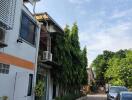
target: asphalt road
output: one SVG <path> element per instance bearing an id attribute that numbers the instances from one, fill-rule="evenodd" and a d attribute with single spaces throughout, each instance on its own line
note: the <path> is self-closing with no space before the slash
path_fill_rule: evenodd
<path id="1" fill-rule="evenodd" d="M 107 99 L 106 95 L 102 95 L 100 94 L 98 95 L 87 95 L 86 97 L 82 97 L 82 98 L 76 100 L 107 100 Z"/>

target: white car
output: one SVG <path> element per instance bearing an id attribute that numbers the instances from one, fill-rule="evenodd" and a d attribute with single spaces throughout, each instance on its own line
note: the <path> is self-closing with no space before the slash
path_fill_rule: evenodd
<path id="1" fill-rule="evenodd" d="M 127 91 L 129 90 L 125 87 L 123 86 L 111 86 L 107 92 L 107 100 L 119 100 L 119 96 L 120 92 Z"/>
<path id="2" fill-rule="evenodd" d="M 132 92 L 121 92 L 120 95 L 120 100 L 132 100 Z"/>

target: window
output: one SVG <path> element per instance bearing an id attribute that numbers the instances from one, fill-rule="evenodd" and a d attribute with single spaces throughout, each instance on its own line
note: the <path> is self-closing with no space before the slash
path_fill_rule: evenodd
<path id="1" fill-rule="evenodd" d="M 0 75 L 1 73 L 4 74 L 9 74 L 9 68 L 10 66 L 9 65 L 0 63 Z"/>
<path id="2" fill-rule="evenodd" d="M 32 86 L 33 78 L 33 74 L 29 74 L 29 81 L 28 88 L 28 92 L 27 96 L 31 96 L 32 90 Z"/>
<path id="3" fill-rule="evenodd" d="M 20 36 L 22 38 L 26 41 L 32 44 L 33 45 L 35 45 L 35 35 L 37 27 L 35 23 L 34 24 L 33 20 L 30 19 L 28 15 L 24 12 L 22 12 L 22 18 L 21 23 Z"/>

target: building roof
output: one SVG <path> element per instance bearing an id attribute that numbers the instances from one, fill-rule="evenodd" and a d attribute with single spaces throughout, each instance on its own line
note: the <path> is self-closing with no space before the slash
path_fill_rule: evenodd
<path id="1" fill-rule="evenodd" d="M 54 24 L 59 30 L 61 33 L 64 33 L 64 31 L 56 21 L 46 12 L 42 13 L 39 13 L 35 14 L 36 19 L 41 22 L 46 22 Z"/>
<path id="2" fill-rule="evenodd" d="M 30 2 L 32 4 L 35 2 L 41 1 L 39 0 L 22 0 L 25 2 Z"/>

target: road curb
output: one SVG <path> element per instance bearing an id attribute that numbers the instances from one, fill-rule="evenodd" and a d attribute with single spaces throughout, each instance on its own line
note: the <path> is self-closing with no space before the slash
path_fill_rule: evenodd
<path id="1" fill-rule="evenodd" d="M 87 100 L 87 99 L 89 96 L 92 97 L 96 96 L 101 97 L 106 97 L 106 95 L 104 94 L 95 94 L 97 95 L 91 94 L 93 95 L 87 94 L 89 95 L 76 99 L 77 100 Z"/>

